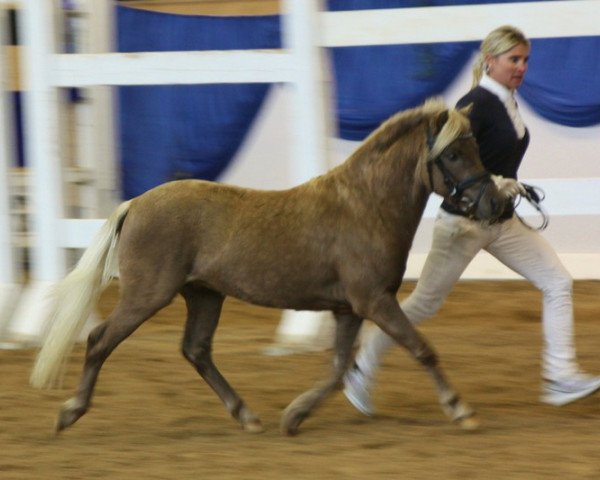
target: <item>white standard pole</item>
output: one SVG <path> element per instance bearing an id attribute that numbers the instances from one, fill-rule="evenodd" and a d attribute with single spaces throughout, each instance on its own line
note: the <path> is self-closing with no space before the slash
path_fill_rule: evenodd
<path id="1" fill-rule="evenodd" d="M 53 56 L 56 52 L 55 7 L 53 0 L 21 0 L 19 30 L 23 43 L 21 59 L 24 73 L 23 77 L 25 157 L 30 176 L 28 200 L 30 204 L 29 228 L 31 235 L 30 257 L 31 263 L 30 279 L 8 329 L 8 334 L 19 340 L 27 342 L 38 342 L 50 309 L 48 294 L 55 283 L 64 276 L 66 268 L 65 253 L 60 244 L 59 220 L 63 217 L 63 201 L 59 131 L 58 91 L 50 84 Z"/>
<path id="2" fill-rule="evenodd" d="M 118 151 L 117 138 L 118 125 L 116 119 L 116 89 L 109 86 L 97 86 L 92 91 L 93 103 L 95 107 L 94 118 L 99 134 L 96 134 L 93 149 L 96 153 L 94 164 L 96 171 L 96 193 L 99 204 L 98 214 L 100 218 L 107 217 L 121 200 L 121 192 L 119 187 L 121 183 L 117 151 Z M 90 15 L 94 20 L 91 36 L 90 46 L 93 52 L 111 52 L 115 50 L 116 27 L 115 14 L 116 2 L 99 2 L 95 0 L 88 0 Z"/>
<path id="3" fill-rule="evenodd" d="M 0 6 L 0 139 L 0 342 L 3 338 L 3 332 L 11 317 L 21 291 L 20 274 L 17 264 L 17 256 L 12 239 L 13 230 L 11 221 L 10 198 L 10 169 L 15 165 L 14 134 L 13 124 L 10 120 L 12 114 L 13 104 L 8 99 L 7 93 L 10 89 L 7 63 L 5 55 L 6 50 L 4 46 L 8 43 L 8 21 L 5 8 Z"/>
<path id="4" fill-rule="evenodd" d="M 328 105 L 330 98 L 326 82 L 329 78 L 323 51 L 319 46 L 317 27 L 319 13 L 322 9 L 322 2 L 318 0 L 284 0 L 283 5 L 284 46 L 291 51 L 296 69 L 294 82 L 289 85 L 293 90 L 292 127 L 292 141 L 291 184 L 299 184 L 325 172 L 328 168 L 328 150 L 327 139 L 331 129 L 330 111 Z M 320 350 L 331 346 L 333 323 L 330 312 L 295 311 L 285 310 L 276 333 L 276 345 L 266 350 L 267 354 L 282 354 L 310 350 Z"/>
<path id="5" fill-rule="evenodd" d="M 92 176 L 90 184 L 80 188 L 81 213 L 84 218 L 105 218 L 111 213 L 120 200 L 116 147 L 116 139 L 113 90 L 111 86 L 98 85 L 87 87 L 82 91 L 86 101 L 76 105 L 77 156 L 77 165 Z M 73 19 L 78 21 L 77 41 L 78 53 L 105 53 L 114 51 L 114 22 L 113 13 L 115 6 L 113 2 L 100 2 L 96 0 L 79 0 L 79 15 Z"/>

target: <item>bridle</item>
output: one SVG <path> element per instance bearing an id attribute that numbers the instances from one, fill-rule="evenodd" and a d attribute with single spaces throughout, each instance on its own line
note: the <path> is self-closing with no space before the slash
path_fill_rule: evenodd
<path id="1" fill-rule="evenodd" d="M 434 183 L 433 178 L 433 170 L 434 166 L 438 168 L 442 175 L 444 183 L 449 192 L 448 196 L 454 201 L 458 210 L 465 216 L 473 219 L 478 206 L 491 180 L 491 176 L 489 172 L 485 171 L 477 175 L 474 175 L 458 182 L 440 159 L 444 152 L 453 142 L 474 137 L 472 133 L 468 133 L 457 137 L 449 144 L 436 156 L 428 159 L 427 166 L 430 186 L 433 192 Z M 481 184 L 478 194 L 474 200 L 462 195 L 464 191 L 477 183 Z M 436 140 L 436 138 L 429 129 L 427 138 L 427 142 L 430 152 Z"/>

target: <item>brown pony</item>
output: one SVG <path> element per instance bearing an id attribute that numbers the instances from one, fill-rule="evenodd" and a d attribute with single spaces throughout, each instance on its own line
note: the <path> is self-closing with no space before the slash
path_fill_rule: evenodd
<path id="1" fill-rule="evenodd" d="M 428 370 L 437 388 L 444 413 L 466 429 L 478 426 L 472 409 L 460 399 L 444 377 L 433 350 L 407 319 L 396 302 L 411 243 L 432 190 L 457 205 L 470 217 L 493 221 L 503 209 L 504 199 L 484 170 L 465 112 L 447 108 L 438 100 L 430 100 L 420 107 L 397 114 L 382 124 L 344 163 L 325 174 L 286 191 L 260 191 L 197 180 L 181 180 L 162 185 L 118 206 L 74 269 L 57 287 L 52 325 L 33 370 L 30 383 L 37 387 L 50 387 L 60 381 L 67 355 L 113 271 L 111 261 L 118 244 L 118 264 L 121 290 L 119 303 L 106 320 L 89 334 L 83 373 L 77 394 L 62 406 L 56 427 L 59 431 L 75 423 L 88 409 L 100 369 L 113 350 L 139 326 L 172 301 L 178 293 L 184 297 L 188 311 L 182 346 L 183 355 L 219 396 L 230 413 L 247 431 L 262 431 L 261 422 L 216 368 L 210 353 L 224 298 L 229 295 L 254 304 L 285 309 L 333 311 L 337 323 L 333 368 L 327 380 L 296 398 L 284 411 L 280 427 L 285 434 L 295 434 L 303 420 L 339 385 L 352 357 L 352 348 L 363 319 L 370 319 L 403 346 Z"/>

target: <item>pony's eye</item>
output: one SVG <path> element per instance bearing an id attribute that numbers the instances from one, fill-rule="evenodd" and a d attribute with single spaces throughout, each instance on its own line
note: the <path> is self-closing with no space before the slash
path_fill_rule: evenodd
<path id="1" fill-rule="evenodd" d="M 458 159 L 458 155 L 454 152 L 447 152 L 445 156 L 447 160 L 451 161 L 452 162 L 456 161 Z"/>

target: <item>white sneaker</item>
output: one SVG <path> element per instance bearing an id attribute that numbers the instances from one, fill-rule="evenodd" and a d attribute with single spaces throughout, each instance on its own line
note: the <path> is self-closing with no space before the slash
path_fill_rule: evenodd
<path id="1" fill-rule="evenodd" d="M 358 411 L 367 416 L 372 416 L 374 412 L 369 389 L 371 385 L 369 378 L 362 372 L 355 363 L 346 373 L 343 378 L 344 386 L 344 390 L 343 391 L 346 397 L 350 402 Z"/>
<path id="2" fill-rule="evenodd" d="M 552 381 L 546 381 L 543 387 L 540 399 L 543 403 L 555 406 L 562 406 L 567 404 L 587 397 L 600 390 L 600 377 L 591 376 L 586 374 L 579 373 L 564 379 Z"/>

